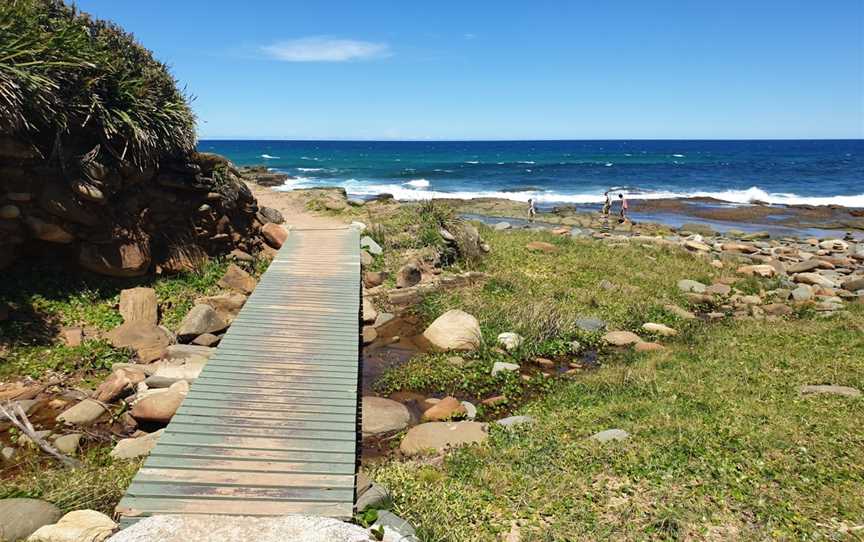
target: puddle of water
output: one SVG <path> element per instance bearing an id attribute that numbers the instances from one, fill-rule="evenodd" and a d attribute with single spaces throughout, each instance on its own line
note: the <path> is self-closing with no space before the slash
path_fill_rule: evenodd
<path id="1" fill-rule="evenodd" d="M 403 339 L 396 343 L 384 346 L 377 346 L 373 345 L 364 349 L 363 357 L 362 380 L 363 395 L 375 395 L 371 387 L 382 375 L 385 371 L 405 364 L 415 355 L 419 353 L 419 349 L 409 340 Z"/>

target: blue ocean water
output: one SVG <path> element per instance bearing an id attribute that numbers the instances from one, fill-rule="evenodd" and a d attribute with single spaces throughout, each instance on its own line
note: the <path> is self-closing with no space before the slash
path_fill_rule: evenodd
<path id="1" fill-rule="evenodd" d="M 709 197 L 744 204 L 756 200 L 780 204 L 839 205 L 864 208 L 864 140 L 726 141 L 494 141 L 490 142 L 254 141 L 201 140 L 199 150 L 223 154 L 239 165 L 264 165 L 292 176 L 285 188 L 340 185 L 356 197 L 391 192 L 397 199 L 416 200 L 443 197 L 500 197 L 522 201 L 532 198 L 541 203 L 590 203 L 602 201 L 605 190 L 627 193 L 631 199 Z"/>

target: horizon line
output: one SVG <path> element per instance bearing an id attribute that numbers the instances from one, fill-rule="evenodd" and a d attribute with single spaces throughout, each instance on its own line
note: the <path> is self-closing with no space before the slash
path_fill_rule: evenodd
<path id="1" fill-rule="evenodd" d="M 366 138 L 362 139 L 322 138 L 263 138 L 241 137 L 237 138 L 227 137 L 200 137 L 197 142 L 208 141 L 256 141 L 279 142 L 375 142 L 418 143 L 443 142 L 447 143 L 468 142 L 578 142 L 599 141 L 603 142 L 652 141 L 672 141 L 676 142 L 689 141 L 719 142 L 742 141 L 864 141 L 864 136 L 860 137 L 851 137 L 801 138 L 797 137 L 783 138 L 556 138 L 502 139 L 376 139 Z"/>

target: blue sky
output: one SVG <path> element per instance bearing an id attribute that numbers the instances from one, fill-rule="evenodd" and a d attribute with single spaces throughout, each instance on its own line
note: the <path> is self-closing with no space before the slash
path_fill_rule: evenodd
<path id="1" fill-rule="evenodd" d="M 655 138 L 864 138 L 864 3 L 860 0 L 674 1 L 437 1 L 433 2 L 229 0 L 148 0 L 144 2 L 80 0 L 80 9 L 121 24 L 172 68 L 175 75 L 196 98 L 201 138 L 342 139 L 604 139 Z"/>

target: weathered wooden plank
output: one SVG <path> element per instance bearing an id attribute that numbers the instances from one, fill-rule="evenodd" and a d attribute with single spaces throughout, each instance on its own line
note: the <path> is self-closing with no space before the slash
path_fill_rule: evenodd
<path id="1" fill-rule="evenodd" d="M 218 503 L 208 499 L 145 497 L 133 497 L 127 496 L 118 507 L 118 512 L 127 518 L 137 518 L 160 514 L 203 514 L 247 516 L 278 516 L 296 514 L 306 514 L 342 518 L 351 517 L 353 504 L 326 502 L 281 501 L 222 499 Z"/>
<path id="2" fill-rule="evenodd" d="M 257 418 L 211 415 L 191 415 L 179 412 L 174 417 L 172 421 L 178 424 L 193 425 L 205 425 L 210 424 L 224 426 L 255 427 L 282 429 L 296 429 L 356 432 L 356 424 L 342 420 L 336 421 L 330 421 L 318 419 L 298 420 L 261 417 Z"/>
<path id="3" fill-rule="evenodd" d="M 351 414 L 349 406 L 341 409 L 328 408 L 318 409 L 313 408 L 303 409 L 297 408 L 275 411 L 270 408 L 246 408 L 233 404 L 229 406 L 219 405 L 202 406 L 197 404 L 191 404 L 190 399 L 183 403 L 176 415 L 222 416 L 247 419 L 284 420 L 292 420 L 303 421 L 312 420 L 324 422 L 345 422 L 347 414 Z"/>
<path id="4" fill-rule="evenodd" d="M 301 392 L 327 392 L 341 394 L 356 394 L 356 384 L 343 382 L 327 383 L 310 382 L 302 378 L 293 383 L 285 381 L 274 381 L 268 385 L 267 381 L 259 383 L 208 378 L 201 380 L 202 389 L 216 389 L 225 388 L 237 393 L 255 393 L 278 394 L 294 391 Z"/>
<path id="5" fill-rule="evenodd" d="M 209 423 L 198 423 L 181 420 L 171 424 L 171 430 L 175 432 L 181 432 L 188 435 L 197 434 L 209 434 L 223 436 L 305 439 L 311 440 L 356 441 L 356 428 L 352 427 L 349 431 L 331 428 L 327 429 L 314 429 L 285 426 L 271 427 L 265 427 L 253 425 Z"/>
<path id="6" fill-rule="evenodd" d="M 252 472 L 248 471 L 238 472 L 230 470 L 216 469 L 196 469 L 165 467 L 153 467 L 145 464 L 136 475 L 136 482 L 162 483 L 174 481 L 192 484 L 209 484 L 221 486 L 289 487 L 296 488 L 318 488 L 325 489 L 354 488 L 354 474 L 299 473 L 295 472 Z"/>
<path id="7" fill-rule="evenodd" d="M 290 487 L 286 486 L 267 487 L 250 485 L 246 486 L 197 484 L 173 481 L 156 482 L 142 481 L 136 476 L 128 490 L 131 497 L 170 497 L 185 498 L 194 497 L 209 498 L 215 507 L 220 499 L 275 500 L 313 502 L 343 502 L 353 500 L 353 488 Z M 247 473 L 239 473 L 246 477 L 251 475 Z"/>
<path id="8" fill-rule="evenodd" d="M 231 401 L 230 406 L 237 409 L 247 409 L 270 412 L 277 408 L 286 413 L 318 413 L 341 414 L 349 415 L 356 410 L 356 406 L 347 403 L 343 404 L 335 404 L 331 401 L 318 401 L 312 400 L 276 403 L 254 399 L 239 399 Z M 190 396 L 185 399 L 183 405 L 199 407 L 220 407 L 226 405 L 225 401 L 221 401 L 217 398 L 209 397 Z"/>
<path id="9" fill-rule="evenodd" d="M 196 381 L 195 384 L 199 389 L 194 397 L 202 399 L 212 399 L 222 402 L 235 400 L 250 400 L 270 403 L 274 405 L 338 405 L 351 406 L 353 399 L 350 392 L 330 392 L 310 390 L 294 390 L 277 393 L 251 392 L 245 392 L 222 389 L 215 389 L 208 386 L 203 381 Z"/>
<path id="10" fill-rule="evenodd" d="M 355 468 L 353 463 L 300 462 L 294 461 L 266 461 L 227 459 L 217 459 L 195 456 L 152 456 L 147 459 L 146 466 L 154 468 L 176 468 L 230 470 L 236 472 L 285 473 L 303 473 L 340 474 L 354 476 Z"/>
<path id="11" fill-rule="evenodd" d="M 268 450 L 249 448 L 237 448 L 215 445 L 199 445 L 184 443 L 177 444 L 168 442 L 161 443 L 152 451 L 150 457 L 159 456 L 187 457 L 189 456 L 218 459 L 251 460 L 288 461 L 318 463 L 322 462 L 354 465 L 356 459 L 353 452 L 335 453 L 326 453 L 291 450 Z"/>
<path id="12" fill-rule="evenodd" d="M 233 367 L 208 366 L 208 379 L 214 379 L 265 380 L 281 381 L 299 378 L 319 379 L 329 381 L 356 381 L 356 375 L 348 371 L 342 373 L 330 371 L 323 367 L 319 369 L 308 366 L 304 369 L 301 363 L 294 368 L 254 369 L 246 366 Z"/>

